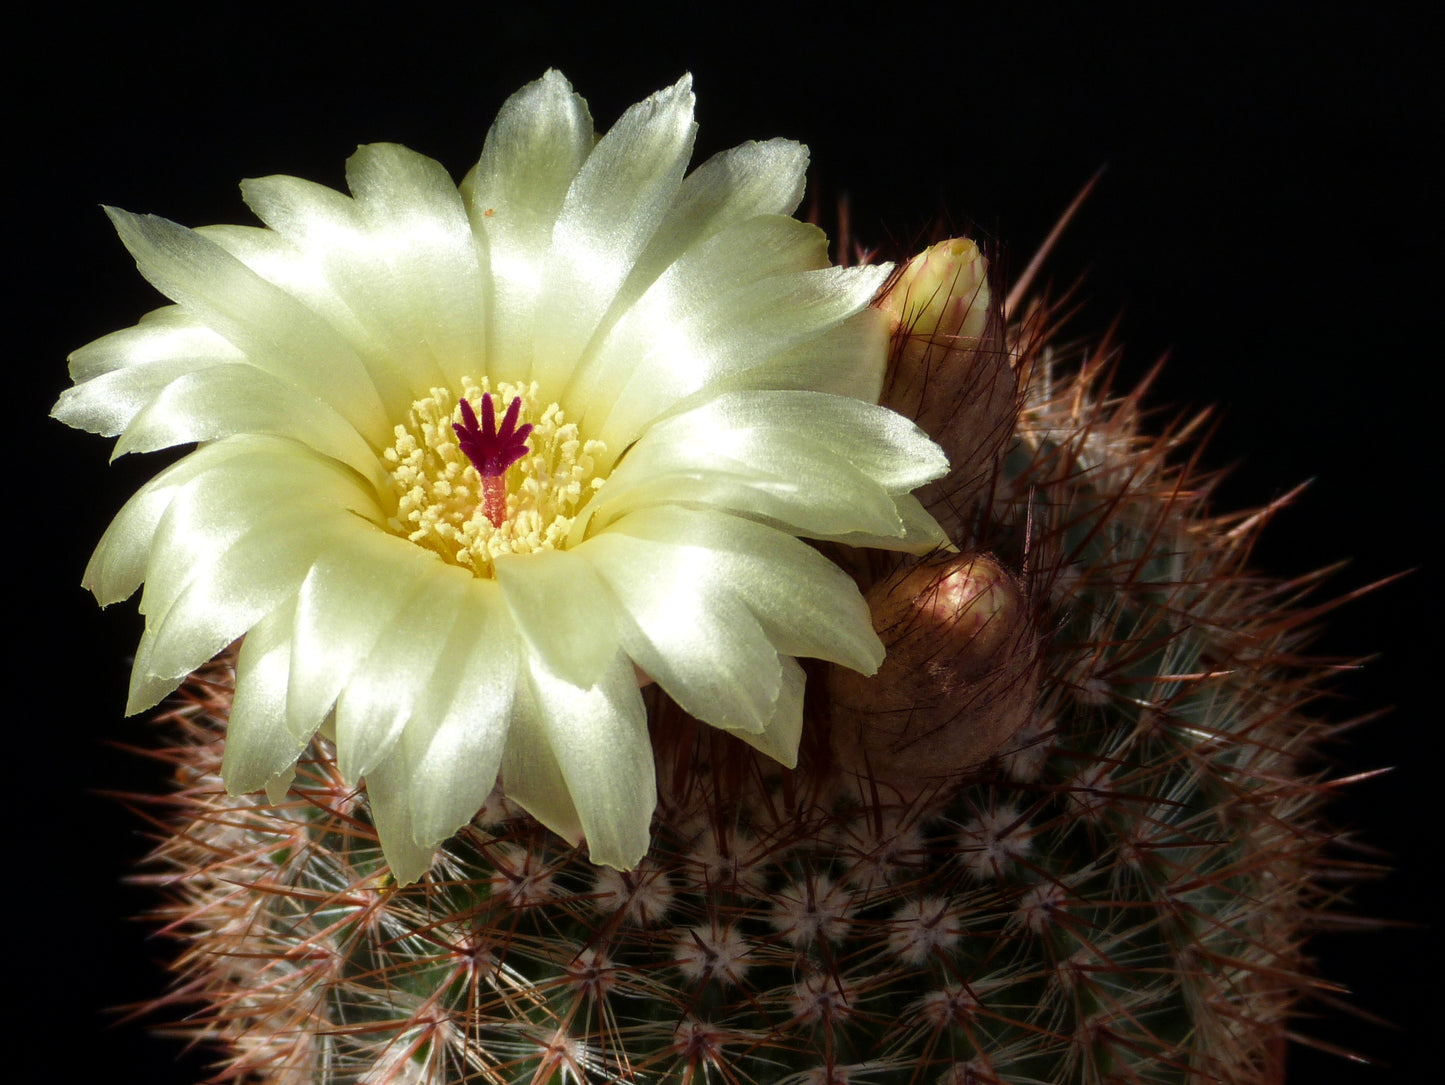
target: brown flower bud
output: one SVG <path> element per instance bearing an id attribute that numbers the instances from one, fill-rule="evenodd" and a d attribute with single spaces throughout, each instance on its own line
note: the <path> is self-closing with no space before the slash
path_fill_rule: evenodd
<path id="1" fill-rule="evenodd" d="M 972 241 L 954 238 L 932 246 L 912 259 L 873 304 L 891 317 L 893 334 L 882 404 L 911 418 L 942 446 L 951 463 L 950 474 L 918 491 L 918 496 L 955 542 L 967 542 L 969 513 L 990 488 L 1004 448 L 1014 431 L 1019 401 L 1018 380 L 1004 341 L 1004 321 L 993 302 L 987 278 L 987 262 Z"/>
<path id="2" fill-rule="evenodd" d="M 945 786 L 1000 751 L 1033 714 L 1038 684 L 1037 643 L 1025 597 L 1017 579 L 988 554 L 975 554 L 912 565 L 873 586 L 866 597 L 888 655 L 877 674 L 870 677 L 837 667 L 830 672 L 831 741 L 835 764 L 842 774 L 879 783 L 908 801 L 932 787 Z"/>

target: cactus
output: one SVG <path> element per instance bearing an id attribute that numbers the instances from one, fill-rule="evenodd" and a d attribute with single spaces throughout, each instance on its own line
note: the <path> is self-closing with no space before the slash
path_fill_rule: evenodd
<path id="1" fill-rule="evenodd" d="M 631 873 L 599 867 L 495 791 L 475 821 L 446 843 L 423 881 L 399 887 L 387 872 L 364 792 L 343 782 L 327 739 L 316 739 L 283 801 L 227 794 L 219 775 L 233 659 L 224 655 L 189 680 L 161 720 L 176 786 L 155 815 L 169 827 L 144 876 L 166 898 L 156 916 L 180 943 L 175 990 L 153 1006 L 214 1047 L 226 1082 L 429 1085 L 616 1081 L 793 1085 L 1268 1082 L 1280 1079 L 1288 1018 L 1305 986 L 1301 930 L 1322 901 L 1318 783 L 1300 765 L 1326 728 L 1304 711 L 1323 672 L 1300 654 L 1314 613 L 1299 604 L 1314 579 L 1280 583 L 1253 576 L 1244 563 L 1271 510 L 1214 517 L 1192 455 L 1195 422 L 1147 433 L 1138 395 L 1109 391 L 1110 352 L 1056 347 L 1056 313 L 1040 304 L 1005 319 L 973 247 L 954 241 L 907 268 L 878 300 L 895 326 L 885 403 L 918 419 L 953 457 L 953 473 L 919 495 L 964 551 L 919 559 L 835 553 L 863 589 L 890 660 L 874 679 L 811 662 L 799 767 L 786 771 L 730 735 L 699 725 L 654 687 L 646 691 L 659 790 L 649 854 Z"/>

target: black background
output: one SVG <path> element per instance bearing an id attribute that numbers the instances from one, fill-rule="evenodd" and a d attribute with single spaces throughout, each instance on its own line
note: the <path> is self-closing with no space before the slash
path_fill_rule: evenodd
<path id="1" fill-rule="evenodd" d="M 1120 316 L 1128 381 L 1170 352 L 1152 404 L 1222 408 L 1207 465 L 1241 464 L 1220 491 L 1220 508 L 1260 504 L 1310 477 L 1315 482 L 1257 549 L 1257 566 L 1284 576 L 1353 558 L 1331 583 L 1338 593 L 1416 566 L 1409 579 L 1340 610 L 1317 647 L 1331 657 L 1381 656 L 1338 682 L 1333 719 L 1396 706 L 1333 751 L 1344 773 L 1397 765 L 1392 774 L 1352 788 L 1332 819 L 1388 854 L 1399 871 L 1354 893 L 1359 914 L 1416 925 L 1317 940 L 1321 970 L 1354 992 L 1349 1001 L 1402 1027 L 1396 1030 L 1334 1014 L 1300 1027 L 1390 1065 L 1387 1069 L 1301 1051 L 1290 1076 L 1299 1082 L 1422 1082 L 1443 1006 L 1431 862 L 1440 855 L 1440 713 L 1423 701 L 1427 681 L 1439 679 L 1439 406 L 1440 184 L 1424 165 L 1442 147 L 1439 81 L 1426 75 L 1439 29 L 1401 6 L 1386 14 L 1320 6 L 1217 4 L 1190 14 L 1107 5 L 898 4 L 842 19 L 827 5 L 776 5 L 697 15 L 433 5 L 295 15 L 236 5 L 201 16 L 29 14 L 9 27 L 7 314 L 7 369 L 22 376 L 11 456 L 11 629 L 23 651 L 7 655 L 11 793 L 5 875 L 7 988 L 23 1002 L 3 1065 L 46 1081 L 195 1082 L 203 1062 L 107 1010 L 158 994 L 167 947 L 130 919 L 149 899 L 120 881 L 146 847 L 140 825 L 101 790 L 155 787 L 156 770 L 107 742 L 146 743 L 144 724 L 122 718 L 127 658 L 140 629 L 132 602 L 102 614 L 76 585 L 90 548 L 125 497 L 156 468 L 144 459 L 107 467 L 108 445 L 43 417 L 66 382 L 64 355 L 158 304 L 98 210 L 104 202 L 193 224 L 249 220 L 235 184 L 243 177 L 283 171 L 342 187 L 343 162 L 359 141 L 398 140 L 441 160 L 459 177 L 474 161 L 490 118 L 508 93 L 556 65 L 588 99 L 600 130 L 630 104 L 692 70 L 701 127 L 696 159 L 746 139 L 785 135 L 812 146 L 812 180 L 827 194 L 848 193 L 860 237 L 905 248 L 940 215 L 1001 246 L 1003 266 L 1019 269 L 1078 188 L 1103 164 L 1106 176 L 1049 265 L 1056 286 L 1086 273 L 1088 305 L 1073 327 L 1095 337 Z"/>

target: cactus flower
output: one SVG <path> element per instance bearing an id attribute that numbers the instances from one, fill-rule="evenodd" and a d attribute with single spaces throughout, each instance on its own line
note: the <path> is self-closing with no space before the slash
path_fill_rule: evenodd
<path id="1" fill-rule="evenodd" d="M 944 538 L 911 491 L 945 472 L 945 456 L 913 423 L 880 406 L 889 321 L 869 305 L 889 269 L 829 267 L 822 232 L 789 217 L 801 196 L 806 149 L 784 140 L 739 145 L 685 175 L 695 130 L 689 78 L 635 106 L 598 140 L 584 101 L 553 71 L 506 101 L 471 172 L 458 187 L 439 164 L 399 145 L 363 146 L 347 164 L 349 196 L 288 176 L 246 181 L 242 194 L 265 226 L 189 229 L 155 217 L 108 212 L 144 276 L 175 303 L 76 352 L 56 418 L 119 439 L 115 454 L 198 443 L 130 499 L 100 542 L 83 581 L 106 605 L 141 587 L 146 628 L 136 655 L 128 711 L 149 709 L 215 653 L 243 636 L 222 772 L 230 792 L 286 793 L 297 759 L 319 728 L 334 739 L 342 778 L 366 785 L 383 849 L 399 881 L 421 877 L 437 844 L 472 817 L 500 776 L 508 797 L 606 866 L 633 868 L 647 849 L 655 794 L 653 758 L 638 677 L 645 674 L 699 721 L 731 731 L 784 764 L 795 758 L 802 716 L 802 655 L 873 673 L 884 654 L 856 586 L 801 537 L 922 553 Z"/>

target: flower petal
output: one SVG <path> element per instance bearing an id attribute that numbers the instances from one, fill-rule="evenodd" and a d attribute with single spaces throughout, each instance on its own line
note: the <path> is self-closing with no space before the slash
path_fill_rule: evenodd
<path id="1" fill-rule="evenodd" d="M 392 245 L 372 231 L 356 201 L 327 187 L 286 175 L 245 180 L 241 188 L 247 204 L 271 230 L 254 232 L 214 227 L 201 231 L 265 279 L 294 296 L 346 343 L 366 372 L 389 418 L 401 417 L 412 401 L 443 381 L 443 373 L 423 347 L 407 321 L 398 333 L 388 286 L 393 278 L 389 264 Z"/>
<path id="2" fill-rule="evenodd" d="M 530 647 L 552 673 L 576 686 L 587 688 L 596 683 L 617 652 L 618 640 L 609 590 L 585 560 L 570 552 L 544 550 L 525 555 L 500 555 L 495 562 L 496 577 L 517 626 Z"/>
<path id="3" fill-rule="evenodd" d="M 635 264 L 613 305 L 613 315 L 629 310 L 666 270 L 719 233 L 759 216 L 790 216 L 802 198 L 808 155 L 807 147 L 782 138 L 761 142 L 748 142 L 714 155 L 684 178 L 672 207 Z"/>
<path id="4" fill-rule="evenodd" d="M 463 605 L 464 597 L 446 592 L 440 597 L 428 590 L 436 577 L 468 577 L 464 570 L 443 568 L 433 556 L 417 548 L 402 547 L 422 560 L 408 563 L 414 578 L 390 628 L 384 632 L 339 693 L 335 710 L 338 771 L 350 783 L 372 771 L 388 754 L 426 697 L 440 656 L 444 651 L 452 630 L 451 608 Z"/>
<path id="5" fill-rule="evenodd" d="M 708 554 L 711 565 L 704 576 L 720 591 L 725 584 L 761 625 L 776 651 L 786 656 L 802 656 L 827 660 L 866 673 L 873 673 L 883 659 L 883 647 L 873 628 L 869 611 L 850 576 L 805 543 L 771 527 L 707 509 L 669 507 L 639 511 L 616 522 L 605 535 L 589 541 L 578 551 L 590 553 L 595 544 L 615 535 L 677 547 L 695 548 Z"/>
<path id="6" fill-rule="evenodd" d="M 621 617 L 621 643 L 633 660 L 691 715 L 714 726 L 758 732 L 766 726 L 777 700 L 780 666 L 778 651 L 720 570 L 714 552 L 706 546 L 678 543 L 696 536 L 658 531 L 647 537 L 612 530 L 590 540 L 576 551 L 588 559 L 615 595 Z M 658 519 L 641 512 L 639 530 L 657 526 Z"/>
<path id="7" fill-rule="evenodd" d="M 885 373 L 878 360 L 886 357 L 890 336 L 888 316 L 868 306 L 841 323 L 777 354 L 768 361 L 766 387 L 801 388 L 855 398 L 871 404 L 879 400 Z M 748 389 L 747 373 L 719 379 L 714 386 L 716 392 Z"/>
<path id="8" fill-rule="evenodd" d="M 908 492 L 947 473 L 948 462 L 941 449 L 909 419 L 882 407 L 847 397 L 804 391 L 751 391 L 723 394 L 685 416 L 662 425 L 701 426 L 705 432 L 737 430 L 756 425 L 762 419 L 767 427 L 801 435 L 821 443 L 844 458 L 892 494 Z"/>
<path id="9" fill-rule="evenodd" d="M 795 660 L 784 658 L 779 695 L 774 713 L 764 730 L 756 734 L 743 731 L 734 732 L 740 739 L 789 769 L 796 767 L 797 753 L 803 727 L 803 697 L 805 685 L 805 674 Z"/>
<path id="10" fill-rule="evenodd" d="M 136 260 L 140 271 L 153 285 L 245 353 L 250 363 L 331 403 L 365 437 L 379 448 L 389 436 L 387 413 L 360 359 L 333 329 L 286 292 L 265 281 L 213 241 L 176 224 L 154 216 L 137 216 L 112 208 L 106 208 L 120 236 Z"/>
<path id="11" fill-rule="evenodd" d="M 519 683 L 501 769 L 502 786 L 507 798 L 521 806 L 541 823 L 573 846 L 580 846 L 584 838 L 581 817 L 573 800 L 568 782 L 555 752 L 551 747 L 549 732 L 545 725 L 525 663 L 522 679 Z"/>
<path id="12" fill-rule="evenodd" d="M 748 142 L 712 156 L 683 179 L 674 204 L 629 276 L 625 297 L 637 297 L 660 274 L 684 254 L 722 230 L 761 215 L 791 215 L 802 199 L 809 153 L 804 145 L 783 138 L 760 142 Z"/>
<path id="13" fill-rule="evenodd" d="M 887 267 L 835 268 L 768 277 L 716 298 L 695 298 L 690 308 L 677 312 L 664 337 L 645 356 L 635 359 L 630 377 L 610 403 L 610 413 L 594 422 L 598 439 L 615 449 L 626 449 L 650 423 L 666 412 L 685 409 L 744 377 L 751 388 L 780 386 L 772 367 L 802 343 L 829 331 L 864 308 L 887 276 Z M 790 363 L 787 387 L 811 388 L 825 379 L 826 369 L 810 375 L 799 374 Z M 873 361 L 881 369 L 882 358 Z"/>
<path id="14" fill-rule="evenodd" d="M 412 401 L 468 373 L 484 371 L 485 285 L 476 242 L 460 196 L 444 169 L 433 160 L 393 144 L 363 145 L 348 162 L 348 181 L 358 198 L 352 199 L 323 186 L 283 175 L 250 180 L 242 185 L 247 204 L 275 231 L 271 242 L 235 228 L 203 230 L 261 275 L 299 297 L 354 349 L 374 383 L 390 417 L 401 417 Z"/>
<path id="15" fill-rule="evenodd" d="M 414 814 L 408 803 L 414 765 L 407 757 L 395 755 L 369 772 L 365 781 L 370 808 L 383 854 L 398 884 L 407 885 L 420 879 L 432 865 L 436 844 L 426 845 L 416 842 Z"/>
<path id="16" fill-rule="evenodd" d="M 528 657 L 526 675 L 534 717 L 519 727 L 515 738 L 531 738 L 527 744 L 509 741 L 502 769 L 508 796 L 556 831 L 569 836 L 566 808 L 573 807 L 593 863 L 631 870 L 648 849 L 651 815 L 656 804 L 655 773 L 643 704 L 632 664 L 625 654 L 616 654 L 593 687 L 578 687 L 551 672 L 537 656 Z M 565 795 L 546 790 L 557 785 L 554 770 L 565 787 Z M 538 753 L 537 739 L 550 756 L 552 765 Z"/>
<path id="17" fill-rule="evenodd" d="M 147 624 L 135 657 L 127 715 L 153 707 L 188 674 L 244 633 L 293 593 L 315 555 L 350 527 L 335 517 L 318 518 L 293 508 L 253 520 L 251 530 L 223 541 L 225 548 L 209 560 L 193 565 L 179 587 L 150 574 L 140 608 L 145 612 L 152 585 L 161 584 L 162 600 L 156 615 L 147 612 Z"/>
<path id="18" fill-rule="evenodd" d="M 105 606 L 129 597 L 144 580 L 157 527 L 174 498 L 196 478 L 211 470 L 221 468 L 227 460 L 247 457 L 254 446 L 243 438 L 207 445 L 180 460 L 148 482 L 128 500 L 104 533 L 83 574 L 82 586 L 94 593 L 100 605 Z"/>
<path id="19" fill-rule="evenodd" d="M 229 794 L 237 795 L 259 790 L 285 774 L 305 750 L 311 735 L 297 736 L 284 723 L 291 654 L 290 640 L 294 615 L 294 602 L 288 601 L 257 623 L 246 636 L 236 664 L 236 688 L 229 716 L 221 771 Z"/>
<path id="20" fill-rule="evenodd" d="M 209 448 L 233 445 L 236 456 L 200 458 L 211 466 L 195 473 L 169 497 L 151 536 L 142 609 L 148 619 L 133 669 L 130 713 L 149 707 L 175 687 L 179 679 L 243 633 L 295 592 L 317 554 L 331 542 L 356 531 L 358 522 L 351 510 L 367 503 L 353 474 L 289 440 L 259 436 L 231 438 Z M 144 525 L 134 522 L 126 526 L 131 533 Z"/>
<path id="21" fill-rule="evenodd" d="M 677 84 L 630 108 L 597 144 L 573 180 L 557 218 L 534 311 L 530 376 L 547 388 L 564 389 L 577 361 L 608 311 L 637 258 L 667 214 L 683 177 L 695 134 L 690 76 L 684 76 Z"/>
<path id="22" fill-rule="evenodd" d="M 827 267 L 827 237 L 816 227 L 781 216 L 757 216 L 718 233 L 681 256 L 659 276 L 580 364 L 566 393 L 566 401 L 585 405 L 597 425 L 606 415 L 597 406 L 612 404 L 634 377 L 640 360 L 654 359 L 653 365 L 678 367 L 688 376 L 698 366 L 697 355 L 706 345 L 691 334 L 688 321 L 710 299 L 726 296 L 769 278 Z"/>
<path id="23" fill-rule="evenodd" d="M 517 635 L 499 590 L 494 583 L 479 581 L 462 585 L 466 590 L 456 611 L 445 652 L 439 653 L 433 676 L 426 685 L 427 700 L 406 728 L 401 742 L 411 763 L 410 796 L 413 835 L 418 844 L 431 845 L 449 836 L 473 817 L 496 782 L 520 677 Z M 456 581 L 448 579 L 448 591 Z"/>
<path id="24" fill-rule="evenodd" d="M 506 100 L 487 135 L 480 160 L 460 185 L 474 233 L 486 250 L 490 267 L 491 321 L 487 331 L 489 357 L 517 367 L 515 374 L 501 374 L 502 379 L 523 377 L 530 363 L 535 301 L 556 219 L 568 190 L 595 143 L 592 120 L 585 103 L 562 75 L 553 69 Z"/>
<path id="25" fill-rule="evenodd" d="M 774 523 L 797 535 L 826 536 L 859 529 L 881 536 L 903 534 L 892 496 L 856 468 L 815 441 L 774 430 L 739 431 L 726 452 L 709 450 L 703 442 L 684 439 L 676 433 L 652 441 L 653 431 L 635 446 L 612 476 L 591 514 L 588 534 L 609 530 L 616 518 L 641 509 L 683 504 L 714 508 Z"/>
<path id="26" fill-rule="evenodd" d="M 292 646 L 294 675 L 288 691 L 287 716 L 294 731 L 309 732 L 332 710 L 347 684 L 361 680 L 368 660 L 378 645 L 391 636 L 403 612 L 436 563 L 434 555 L 389 534 L 356 526 L 317 556 L 297 590 L 296 623 Z M 338 761 L 344 761 L 343 777 L 353 783 L 364 770 L 357 763 L 357 739 L 350 737 L 351 726 L 360 720 L 359 702 L 347 719 L 345 750 L 338 749 Z M 344 730 L 338 725 L 339 741 Z"/>
<path id="27" fill-rule="evenodd" d="M 703 504 L 777 522 L 800 534 L 822 538 L 861 531 L 880 539 L 904 540 L 907 530 L 894 495 L 945 472 L 947 464 L 940 450 L 913 424 L 888 410 L 845 397 L 795 391 L 726 393 L 697 408 L 656 423 L 631 449 L 571 531 L 574 538 L 604 530 L 618 517 L 641 508 L 673 503 Z"/>
<path id="28" fill-rule="evenodd" d="M 189 373 L 213 366 L 245 361 L 242 352 L 174 305 L 147 314 L 137 326 L 105 336 L 72 353 L 69 370 L 77 385 L 62 392 L 51 415 L 66 424 L 107 436 L 117 436 L 169 383 Z"/>
<path id="29" fill-rule="evenodd" d="M 351 425 L 326 403 L 270 375 L 243 364 L 219 364 L 180 376 L 167 385 L 131 419 L 114 450 L 112 459 L 128 453 L 152 451 L 183 443 L 210 440 L 242 433 L 267 434 L 294 438 L 322 454 L 346 464 L 382 492 L 389 483 L 374 452 Z"/>
<path id="30" fill-rule="evenodd" d="M 392 624 L 340 692 L 335 713 L 338 766 L 345 780 L 368 774 L 390 757 L 401 756 L 412 766 L 408 800 L 419 842 L 432 846 L 471 818 L 495 783 L 518 673 L 517 639 L 499 591 L 493 583 L 478 582 L 467 571 L 429 559 L 417 567 L 423 572 Z"/>
<path id="31" fill-rule="evenodd" d="M 932 514 L 911 494 L 899 494 L 892 497 L 901 530 L 897 534 L 877 535 L 862 531 L 852 531 L 834 535 L 821 535 L 809 536 L 822 541 L 834 542 L 853 547 L 888 549 L 914 554 L 924 554 L 936 549 L 957 550 Z"/>
<path id="32" fill-rule="evenodd" d="M 455 385 L 465 375 L 483 373 L 487 363 L 484 329 L 487 325 L 483 273 L 478 260 L 477 245 L 463 200 L 446 170 L 438 162 L 396 144 L 375 144 L 361 147 L 347 163 L 347 180 L 362 218 L 369 229 L 376 252 L 386 263 L 366 280 L 372 288 L 373 318 L 389 327 L 393 363 L 412 369 L 436 369 Z M 423 367 L 411 356 L 420 354 L 429 365 Z M 411 349 L 395 349 L 404 341 Z"/>
<path id="33" fill-rule="evenodd" d="M 136 325 L 107 334 L 75 350 L 68 358 L 68 372 L 75 382 L 85 382 L 103 375 L 163 358 L 181 360 L 192 354 L 214 355 L 223 360 L 235 360 L 243 355 L 216 333 L 199 322 L 179 305 L 170 304 L 144 314 Z"/>

